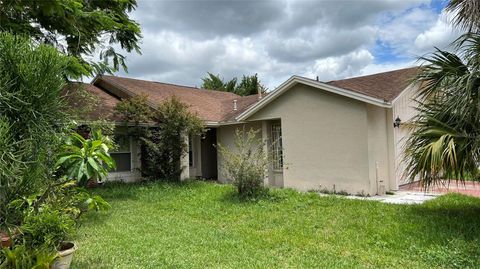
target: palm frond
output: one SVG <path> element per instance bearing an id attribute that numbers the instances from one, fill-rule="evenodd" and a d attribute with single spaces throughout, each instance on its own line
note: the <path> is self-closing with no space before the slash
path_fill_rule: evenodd
<path id="1" fill-rule="evenodd" d="M 447 5 L 446 10 L 454 14 L 453 23 L 460 28 L 469 32 L 477 32 L 480 28 L 480 1 L 476 0 L 450 0 L 449 4 Z"/>

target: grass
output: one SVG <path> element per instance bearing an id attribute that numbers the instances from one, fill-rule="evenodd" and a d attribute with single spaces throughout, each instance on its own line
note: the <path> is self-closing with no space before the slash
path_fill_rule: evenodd
<path id="1" fill-rule="evenodd" d="M 351 200 L 337 197 L 322 197 L 313 193 L 299 193 L 292 190 L 272 190 L 270 196 L 258 201 L 242 202 L 237 199 L 232 186 L 201 182 L 178 183 L 153 183 L 138 185 L 111 185 L 95 190 L 112 204 L 110 212 L 89 214 L 79 233 L 76 241 L 79 247 L 74 258 L 73 268 L 478 268 L 480 264 L 480 199 L 455 194 L 451 194 L 429 201 L 422 205 L 390 205 L 372 201 Z"/>

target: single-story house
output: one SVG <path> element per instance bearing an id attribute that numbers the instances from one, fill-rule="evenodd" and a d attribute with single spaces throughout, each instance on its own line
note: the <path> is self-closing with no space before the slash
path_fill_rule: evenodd
<path id="1" fill-rule="evenodd" d="M 409 68 L 360 77 L 325 82 L 298 76 L 293 76 L 267 94 L 259 94 L 242 97 L 232 93 L 107 75 L 98 76 L 89 84 L 85 84 L 86 90 L 100 97 L 101 105 L 93 112 L 92 117 L 103 117 L 115 122 L 122 127 L 124 123 L 116 118 L 113 109 L 120 100 L 141 94 L 147 96 L 149 102 L 154 106 L 175 95 L 203 120 L 208 130 L 202 137 L 189 138 L 189 154 L 182 161 L 185 166 L 183 178 L 198 177 L 216 179 L 220 182 L 228 182 L 228 178 L 221 172 L 222 160 L 214 145 L 219 143 L 232 148 L 235 130 L 239 128 L 262 130 L 258 133 L 266 140 L 276 156 L 265 180 L 266 185 L 304 190 L 317 190 L 344 191 L 351 193 L 375 194 L 398 189 L 402 182 L 402 140 L 407 134 L 406 126 L 395 124 L 397 118 L 404 122 L 411 118 L 415 111 L 412 107 L 412 98 L 415 88 L 410 82 L 418 71 L 418 67 Z M 124 136 L 120 141 L 120 148 L 112 154 L 117 161 L 118 169 L 110 175 L 112 180 L 134 181 L 140 178 L 139 144 L 136 138 Z"/>

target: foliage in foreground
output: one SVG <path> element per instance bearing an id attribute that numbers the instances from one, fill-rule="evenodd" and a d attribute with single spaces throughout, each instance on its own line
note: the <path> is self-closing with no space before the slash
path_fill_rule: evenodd
<path id="1" fill-rule="evenodd" d="M 480 71 L 480 34 L 469 33 L 456 40 L 456 49 L 454 53 L 440 50 L 427 57 L 421 58 L 427 62 L 421 69 L 416 79 L 417 84 L 422 85 L 417 96 L 419 113 L 412 121 L 413 130 L 411 135 L 406 142 L 406 155 L 407 167 L 406 176 L 411 179 L 418 177 L 426 188 L 443 180 L 454 180 L 478 179 L 480 160 Z"/>
<path id="2" fill-rule="evenodd" d="M 68 181 L 53 182 L 40 192 L 27 197 L 19 197 L 8 205 L 9 208 L 22 214 L 22 218 L 18 225 L 11 228 L 8 234 L 13 242 L 11 248 L 4 248 L 0 250 L 0 268 L 48 268 L 56 257 L 57 252 L 61 247 L 64 241 L 72 239 L 78 227 L 80 217 L 85 213 L 92 210 L 106 210 L 110 208 L 110 205 L 98 195 L 92 195 L 85 190 L 77 187 L 74 181 Z"/>
<path id="3" fill-rule="evenodd" d="M 453 52 L 438 49 L 433 53 L 419 59 L 425 62 L 422 66 L 415 80 L 420 89 L 416 97 L 418 104 L 418 113 L 411 122 L 412 132 L 406 142 L 405 157 L 407 165 L 405 176 L 412 181 L 418 178 L 426 189 L 432 185 L 439 184 L 443 180 L 449 181 L 453 179 L 463 181 L 468 179 L 479 180 L 480 150 L 480 24 L 480 3 L 475 0 L 451 0 L 445 9 L 454 15 L 453 25 L 468 31 L 452 43 Z"/>
<path id="4" fill-rule="evenodd" d="M 29 38 L 0 33 L 0 236 L 9 238 L 8 244 L 12 246 L 0 249 L 0 268 L 48 268 L 63 240 L 70 239 L 76 228 L 76 223 L 81 215 L 91 209 L 99 210 L 107 208 L 108 204 L 96 194 L 92 196 L 84 190 L 78 188 L 76 183 L 69 180 L 55 164 L 61 151 L 66 134 L 73 127 L 65 112 L 65 103 L 61 95 L 72 58 L 65 56 L 50 46 L 33 44 Z M 92 142 L 90 147 L 79 149 L 79 152 L 90 151 L 96 142 Z M 87 159 L 88 164 L 93 165 L 92 159 Z"/>
<path id="5" fill-rule="evenodd" d="M 446 10 L 454 15 L 453 21 L 454 25 L 455 25 L 468 32 L 480 32 L 480 2 L 476 0 L 450 0 L 446 8 Z"/>
<path id="6" fill-rule="evenodd" d="M 219 144 L 218 149 L 222 157 L 222 168 L 227 177 L 230 179 L 237 188 L 240 197 L 247 198 L 253 198 L 261 195 L 269 189 L 264 188 L 263 183 L 265 175 L 270 163 L 267 154 L 264 150 L 264 143 L 261 138 L 257 137 L 260 130 L 252 130 L 247 131 L 243 129 L 237 129 L 235 134 L 234 143 L 235 147 L 232 149 Z"/>
<path id="7" fill-rule="evenodd" d="M 40 43 L 51 45 L 66 55 L 71 55 L 75 59 L 69 67 L 68 75 L 78 77 L 83 75 L 90 76 L 100 73 L 116 71 L 121 67 L 126 68 L 124 56 L 115 51 L 114 46 L 118 45 L 127 52 L 135 51 L 139 52 L 140 26 L 136 22 L 129 18 L 129 13 L 136 8 L 136 0 L 118 0 L 100 1 L 72 0 L 68 1 L 60 0 L 39 1 L 19 0 L 3 0 L 0 6 L 0 31 L 8 31 L 12 33 L 25 35 Z M 92 57 L 95 53 L 100 53 L 100 61 L 95 61 Z"/>
<path id="8" fill-rule="evenodd" d="M 142 174 L 147 177 L 154 179 L 173 180 L 177 181 L 180 180 L 181 172 L 189 167 L 182 167 L 181 160 L 188 152 L 188 147 L 187 140 L 188 136 L 196 136 L 201 134 L 204 129 L 203 121 L 195 114 L 190 111 L 188 106 L 180 101 L 177 97 L 173 97 L 163 102 L 154 110 L 148 105 L 146 97 L 142 96 L 137 96 L 122 101 L 115 108 L 118 114 L 120 114 L 126 123 L 134 123 L 137 127 L 133 129 L 134 135 L 140 138 L 142 152 L 141 156 L 142 164 Z"/>
<path id="9" fill-rule="evenodd" d="M 301 193 L 286 189 L 272 189 L 267 197 L 254 202 L 239 199 L 234 186 L 195 181 L 184 183 L 154 182 L 146 184 L 111 184 L 95 190 L 113 206 L 107 213 L 89 215 L 78 234 L 77 240 L 79 247 L 74 260 L 74 268 L 232 268 L 444 268 L 477 268 L 480 257 L 480 199 L 456 194 L 446 195 L 419 205 L 391 205 L 373 201 L 354 200 L 336 197 L 321 197 L 314 193 Z"/>
<path id="10" fill-rule="evenodd" d="M 59 156 L 59 158 L 55 165 L 56 167 L 60 167 L 68 179 L 76 180 L 80 186 L 86 186 L 89 180 L 97 181 L 99 180 L 103 181 L 107 179 L 108 171 L 116 168 L 115 162 L 109 154 L 109 149 L 112 148 L 112 142 L 108 137 L 102 136 L 101 130 L 93 130 L 91 137 L 86 139 L 77 133 L 73 133 L 67 140 L 63 147 L 63 151 Z"/>
<path id="11" fill-rule="evenodd" d="M 51 180 L 55 161 L 55 156 L 62 140 L 62 135 L 68 127 L 68 118 L 64 112 L 65 104 L 61 97 L 61 93 L 65 83 L 64 79 L 70 58 L 60 55 L 54 48 L 44 45 L 35 46 L 28 38 L 15 36 L 5 33 L 0 33 L 0 150 L 0 229 L 17 221 L 19 217 L 17 212 L 9 211 L 7 206 L 9 202 L 22 196 L 26 197 L 37 192 Z"/>

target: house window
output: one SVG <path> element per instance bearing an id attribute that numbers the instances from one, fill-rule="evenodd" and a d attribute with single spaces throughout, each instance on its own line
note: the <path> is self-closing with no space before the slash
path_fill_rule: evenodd
<path id="1" fill-rule="evenodd" d="M 272 149 L 273 169 L 276 170 L 281 170 L 283 167 L 283 157 L 282 138 L 281 125 L 278 121 L 278 123 L 272 123 L 271 126 L 271 133 L 270 133 Z"/>
<path id="2" fill-rule="evenodd" d="M 131 161 L 132 163 L 131 154 L 131 141 L 129 136 L 123 135 L 115 135 L 115 141 L 118 147 L 115 151 L 110 152 L 111 157 L 115 160 L 117 168 L 113 171 L 115 172 L 130 172 L 131 170 Z"/>
<path id="3" fill-rule="evenodd" d="M 189 148 L 189 167 L 193 167 L 194 165 L 194 161 L 193 144 L 193 140 L 192 136 L 189 136 L 188 144 Z"/>

